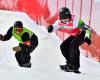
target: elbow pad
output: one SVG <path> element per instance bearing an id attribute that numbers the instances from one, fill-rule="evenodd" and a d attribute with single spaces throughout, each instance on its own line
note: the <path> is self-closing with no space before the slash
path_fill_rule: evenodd
<path id="1" fill-rule="evenodd" d="M 51 25 L 49 25 L 47 29 L 50 34 L 53 30 L 53 26 Z"/>

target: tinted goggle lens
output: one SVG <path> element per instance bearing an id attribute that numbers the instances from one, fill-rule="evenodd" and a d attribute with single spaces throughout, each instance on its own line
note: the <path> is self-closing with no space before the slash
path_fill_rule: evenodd
<path id="1" fill-rule="evenodd" d="M 20 28 L 15 28 L 15 31 L 20 32 L 23 30 Z"/>

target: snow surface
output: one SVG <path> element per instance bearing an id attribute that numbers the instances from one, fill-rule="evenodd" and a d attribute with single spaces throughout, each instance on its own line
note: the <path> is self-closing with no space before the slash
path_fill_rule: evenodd
<path id="1" fill-rule="evenodd" d="M 39 44 L 37 48 L 31 53 L 32 58 L 31 63 L 32 61 L 32 66 L 31 68 L 27 68 L 19 67 L 14 56 L 14 52 L 12 51 L 12 47 L 17 46 L 18 44 L 18 43 L 13 37 L 8 41 L 4 42 L 0 41 L 0 80 L 100 80 L 100 63 L 97 62 L 91 59 L 87 58 L 83 55 L 81 55 L 81 63 L 80 72 L 81 70 L 82 74 L 77 74 L 70 72 L 65 72 L 60 70 L 59 67 L 60 64 L 64 64 L 65 60 L 62 55 L 59 47 L 61 43 L 60 39 L 53 33 L 49 34 L 45 28 L 45 27 L 37 25 L 24 13 L 16 12 L 4 11 L 0 10 L 0 34 L 5 34 L 9 27 L 13 25 L 14 21 L 19 20 L 23 21 L 24 25 L 28 28 L 35 32 L 39 39 Z"/>
<path id="2" fill-rule="evenodd" d="M 93 0 L 96 2 L 100 2 L 100 0 Z"/>

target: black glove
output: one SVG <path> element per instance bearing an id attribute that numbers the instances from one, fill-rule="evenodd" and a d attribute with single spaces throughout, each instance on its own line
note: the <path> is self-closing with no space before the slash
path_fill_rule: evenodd
<path id="1" fill-rule="evenodd" d="M 50 34 L 53 30 L 53 26 L 51 25 L 49 25 L 47 29 Z"/>
<path id="2" fill-rule="evenodd" d="M 0 40 L 3 40 L 3 36 L 4 35 L 0 34 Z"/>

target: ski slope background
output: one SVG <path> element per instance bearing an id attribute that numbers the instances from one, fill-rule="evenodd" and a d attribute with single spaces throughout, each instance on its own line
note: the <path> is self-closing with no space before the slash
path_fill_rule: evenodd
<path id="1" fill-rule="evenodd" d="M 31 60 L 32 66 L 31 68 L 27 68 L 19 67 L 16 61 L 14 52 L 12 51 L 12 47 L 14 47 L 18 45 L 17 39 L 16 41 L 13 37 L 8 41 L 4 42 L 0 41 L 0 80 L 100 80 L 100 63 L 97 62 L 91 59 L 87 58 L 83 55 L 81 55 L 81 63 L 80 72 L 81 70 L 82 74 L 77 74 L 70 72 L 65 72 L 60 70 L 59 67 L 60 64 L 64 64 L 65 60 L 62 55 L 59 47 L 61 43 L 60 39 L 54 34 L 56 33 L 47 33 L 47 31 L 44 26 L 40 26 L 35 24 L 25 13 L 16 12 L 4 11 L 0 10 L 0 34 L 6 34 L 6 32 L 13 24 L 16 20 L 21 20 L 26 27 L 30 29 L 38 36 L 39 40 L 39 44 L 37 48 L 31 53 Z M 85 52 L 81 50 L 81 53 L 83 53 Z"/>

